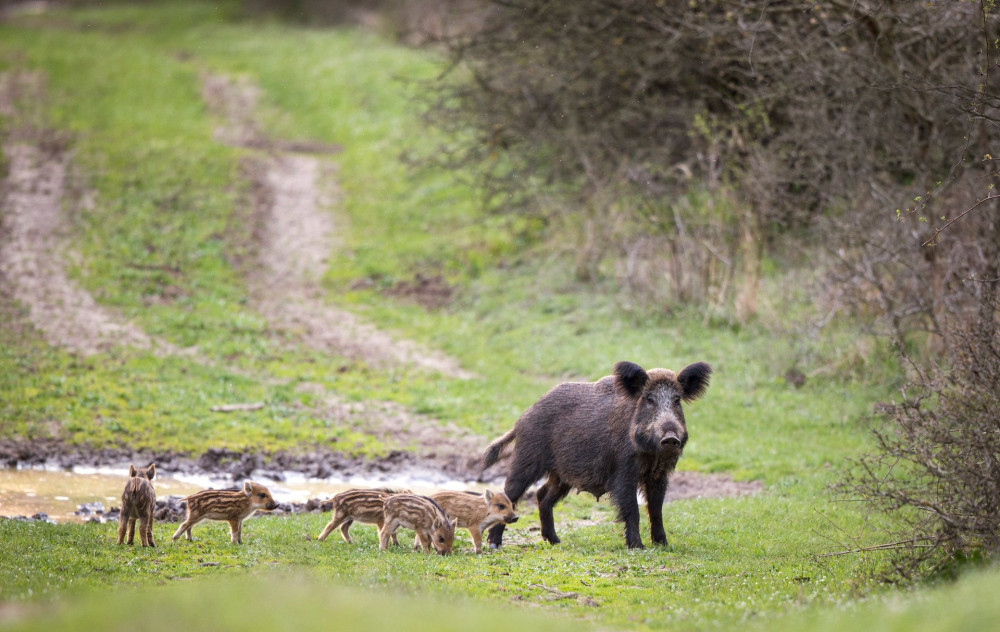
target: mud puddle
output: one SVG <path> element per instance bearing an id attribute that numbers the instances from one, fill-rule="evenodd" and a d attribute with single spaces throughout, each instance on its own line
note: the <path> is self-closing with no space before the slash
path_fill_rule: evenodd
<path id="1" fill-rule="evenodd" d="M 76 467 L 72 470 L 39 467 L 39 468 L 0 469 L 0 516 L 34 516 L 41 513 L 56 523 L 83 523 L 94 517 L 92 512 L 78 512 L 82 505 L 96 506 L 97 502 L 106 509 L 119 506 L 127 468 L 106 468 Z M 360 487 L 387 487 L 412 490 L 417 493 L 425 494 L 444 489 L 481 491 L 485 486 L 457 481 L 440 481 L 418 476 L 392 475 L 377 477 L 358 476 L 323 479 L 310 478 L 298 472 L 281 472 L 280 480 L 267 476 L 253 476 L 254 480 L 267 486 L 277 502 L 283 505 L 298 506 L 312 499 L 325 500 L 342 491 Z M 182 497 L 206 488 L 222 489 L 235 487 L 231 477 L 208 476 L 203 474 L 159 473 L 153 481 L 158 499 L 170 496 Z"/>

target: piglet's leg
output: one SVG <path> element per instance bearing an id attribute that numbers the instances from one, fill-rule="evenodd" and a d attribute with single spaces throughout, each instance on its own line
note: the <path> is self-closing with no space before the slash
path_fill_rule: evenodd
<path id="1" fill-rule="evenodd" d="M 389 519 L 380 529 L 379 535 L 380 539 L 380 550 L 388 550 L 390 539 L 395 536 L 395 532 L 399 525 L 397 521 L 393 519 Z"/>
<path id="2" fill-rule="evenodd" d="M 124 514 L 120 514 L 119 519 L 118 531 L 117 544 L 121 544 L 124 542 L 127 528 L 127 521 L 124 516 Z"/>

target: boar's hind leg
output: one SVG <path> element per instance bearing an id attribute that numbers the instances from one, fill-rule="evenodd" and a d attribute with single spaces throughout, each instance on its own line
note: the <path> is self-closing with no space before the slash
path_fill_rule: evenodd
<path id="1" fill-rule="evenodd" d="M 136 518 L 129 517 L 127 521 L 127 544 L 132 545 L 134 541 L 134 537 L 135 529 Z"/>
<path id="2" fill-rule="evenodd" d="M 542 462 L 541 468 L 539 464 L 540 460 L 525 450 L 515 451 L 514 459 L 504 487 L 505 493 L 514 506 L 530 486 L 542 477 L 547 466 Z M 488 538 L 488 542 L 491 549 L 501 549 L 503 534 L 506 527 L 505 523 L 500 523 L 490 528 Z"/>
<path id="3" fill-rule="evenodd" d="M 542 537 L 551 544 L 558 544 L 562 541 L 556 534 L 554 526 L 553 507 L 569 493 L 571 486 L 561 483 L 558 476 L 550 474 L 548 480 L 537 492 L 537 496 Z"/>
<path id="4" fill-rule="evenodd" d="M 231 532 L 231 542 L 234 544 L 242 544 L 241 531 L 242 521 L 238 519 L 228 520 L 230 526 Z"/>
<path id="5" fill-rule="evenodd" d="M 645 495 L 647 502 L 647 507 L 650 523 L 651 539 L 655 544 L 666 545 L 667 541 L 663 525 L 662 514 L 663 504 L 667 487 L 667 479 L 659 479 L 661 480 L 648 481 L 645 486 Z"/>

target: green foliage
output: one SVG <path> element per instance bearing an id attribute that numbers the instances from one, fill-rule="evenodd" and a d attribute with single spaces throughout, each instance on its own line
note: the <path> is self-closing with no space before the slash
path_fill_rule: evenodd
<path id="1" fill-rule="evenodd" d="M 409 171 L 404 154 L 437 146 L 412 105 L 413 80 L 437 73 L 440 60 L 361 32 L 308 30 L 236 19 L 236 3 L 158 3 L 52 13 L 0 26 L 0 65 L 41 70 L 48 79 L 47 120 L 72 134 L 74 165 L 96 197 L 95 205 L 73 209 L 76 277 L 103 304 L 113 306 L 150 334 L 193 353 L 162 356 L 124 349 L 87 358 L 49 347 L 15 307 L 5 307 L 0 328 L 0 437 L 51 437 L 100 447 L 119 444 L 196 453 L 209 447 L 288 449 L 334 440 L 348 450 L 372 454 L 385 448 L 358 428 L 327 417 L 320 392 L 351 401 L 385 400 L 488 436 L 507 430 L 526 407 L 560 380 L 600 378 L 620 359 L 675 369 L 701 359 L 716 368 L 708 396 L 687 408 L 692 438 L 681 467 L 764 481 L 767 490 L 753 499 L 686 500 L 669 506 L 666 526 L 671 548 L 628 553 L 608 506 L 577 496 L 560 506 L 556 521 L 565 544 L 557 549 L 540 544 L 531 513 L 523 518 L 503 553 L 476 558 L 462 533 L 460 554 L 444 559 L 398 550 L 379 554 L 371 527 L 357 527 L 357 546 L 310 541 L 328 516 L 310 515 L 250 521 L 246 546 L 231 547 L 222 524 L 199 527 L 199 542 L 170 544 L 171 525 L 156 525 L 156 550 L 115 548 L 112 525 L 47 525 L 0 521 L 0 601 L 39 601 L 71 593 L 85 604 L 57 621 L 65 628 L 97 616 L 93 596 L 121 586 L 149 585 L 138 594 L 181 617 L 197 617 L 197 595 L 223 600 L 234 623 L 255 612 L 231 603 L 233 592 L 271 589 L 214 580 L 268 574 L 275 567 L 304 575 L 301 598 L 278 592 L 293 622 L 317 610 L 352 621 L 343 597 L 326 597 L 330 582 L 480 604 L 514 613 L 510 625 L 520 625 L 521 601 L 609 626 L 723 628 L 757 617 L 848 601 L 872 588 L 865 574 L 880 561 L 875 557 L 812 558 L 843 539 L 872 545 L 861 512 L 829 503 L 824 490 L 867 439 L 854 420 L 885 392 L 893 368 L 859 350 L 851 330 L 823 339 L 774 334 L 782 327 L 757 320 L 737 328 L 682 306 L 665 315 L 630 308 L 613 285 L 580 285 L 565 255 L 530 250 L 538 226 L 528 219 L 511 227 L 479 209 L 477 194 L 452 174 Z M 251 308 L 235 262 L 247 247 L 248 234 L 238 221 L 243 190 L 239 164 L 251 150 L 228 148 L 211 140 L 215 121 L 200 99 L 199 76 L 206 71 L 247 77 L 263 89 L 260 115 L 272 136 L 339 144 L 337 222 L 341 242 L 324 278 L 328 297 L 386 329 L 449 353 L 477 376 L 465 381 L 405 368 L 385 370 L 304 348 L 273 332 Z M 441 276 L 456 289 L 454 302 L 434 311 L 381 292 L 419 273 Z M 221 416 L 207 411 L 212 404 L 265 401 L 265 409 Z M 787 327 L 808 296 L 773 310 Z M 792 364 L 810 377 L 798 391 L 781 377 Z M 195 588 L 157 589 L 150 585 L 191 579 Z M 543 585 L 591 599 L 552 599 Z"/>

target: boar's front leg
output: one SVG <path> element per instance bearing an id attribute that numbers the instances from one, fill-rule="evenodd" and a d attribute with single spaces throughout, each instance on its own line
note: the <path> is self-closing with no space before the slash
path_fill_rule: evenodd
<path id="1" fill-rule="evenodd" d="M 647 508 L 650 521 L 651 539 L 655 544 L 664 545 L 668 544 L 663 525 L 662 514 L 663 504 L 668 485 L 667 477 L 647 481 L 645 485 L 645 494 L 647 502 Z"/>
<path id="2" fill-rule="evenodd" d="M 626 472 L 617 478 L 611 492 L 612 499 L 619 511 L 619 520 L 625 523 L 625 534 L 626 544 L 629 549 L 644 549 L 641 539 L 639 529 L 639 511 L 637 497 L 637 479 Z"/>

